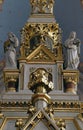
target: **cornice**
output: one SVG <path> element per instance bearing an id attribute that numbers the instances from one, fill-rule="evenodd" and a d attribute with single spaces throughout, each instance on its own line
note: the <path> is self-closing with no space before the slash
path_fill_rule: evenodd
<path id="1" fill-rule="evenodd" d="M 81 112 L 79 111 L 83 112 L 83 102 L 79 101 L 53 101 L 53 105 L 52 106 L 55 112 L 56 111 L 73 111 L 71 112 L 76 111 L 79 112 L 77 111 Z M 0 101 L 0 108 L 9 111 L 7 110 L 12 110 L 10 111 L 15 110 L 18 109 L 16 110 L 21 110 L 25 108 L 26 111 L 28 107 L 28 104 L 29 100 L 27 101 Z"/>

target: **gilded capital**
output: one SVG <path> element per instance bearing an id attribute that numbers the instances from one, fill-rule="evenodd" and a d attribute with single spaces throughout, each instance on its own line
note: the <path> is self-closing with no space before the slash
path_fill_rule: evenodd
<path id="1" fill-rule="evenodd" d="M 77 84 L 79 81 L 79 71 L 77 70 L 64 70 L 63 73 L 63 77 L 66 82 L 66 83 L 71 82 L 75 84 Z"/>
<path id="2" fill-rule="evenodd" d="M 4 69 L 4 73 L 3 71 L 4 77 L 4 81 L 5 85 L 6 89 L 5 87 L 6 91 L 15 92 L 16 90 L 16 84 L 19 77 L 19 70 L 18 69 L 12 70 L 14 69 L 7 70 L 9 69 Z"/>
<path id="3" fill-rule="evenodd" d="M 70 93 L 77 94 L 77 85 L 79 81 L 79 71 L 77 70 L 64 70 L 63 73 L 64 83 L 65 87 L 65 91 L 66 93 Z"/>

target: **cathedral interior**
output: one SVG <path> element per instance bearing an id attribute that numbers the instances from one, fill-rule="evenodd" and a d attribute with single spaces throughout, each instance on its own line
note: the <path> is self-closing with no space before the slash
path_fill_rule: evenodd
<path id="1" fill-rule="evenodd" d="M 10 0 L 6 1 L 0 0 L 0 33 L 1 31 L 0 40 L 0 130 L 47 130 L 83 130 L 83 56 L 82 58 L 83 53 L 82 51 L 83 47 L 82 42 L 83 44 L 83 5 L 82 1 L 78 0 L 74 1 L 70 0 L 71 1 L 65 0 L 64 2 L 59 0 L 30 0 L 22 1 Z"/>

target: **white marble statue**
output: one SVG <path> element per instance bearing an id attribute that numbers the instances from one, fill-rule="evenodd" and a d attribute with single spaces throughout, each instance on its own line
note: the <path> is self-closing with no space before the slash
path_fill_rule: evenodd
<path id="1" fill-rule="evenodd" d="M 9 34 L 8 32 L 8 39 L 5 43 L 4 47 L 5 51 L 5 56 L 6 64 L 6 68 L 10 68 L 15 69 L 17 68 L 16 53 L 16 47 L 18 47 L 19 43 L 18 39 L 15 35 L 15 33 L 14 35 L 11 31 Z"/>
<path id="2" fill-rule="evenodd" d="M 79 64 L 79 60 L 80 48 L 80 40 L 76 38 L 76 32 L 72 31 L 70 34 L 69 38 L 65 41 L 65 46 L 67 50 L 67 69 L 77 69 Z"/>

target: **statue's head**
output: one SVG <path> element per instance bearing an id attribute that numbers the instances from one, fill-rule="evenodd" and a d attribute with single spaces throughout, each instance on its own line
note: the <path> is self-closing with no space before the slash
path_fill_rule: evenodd
<path id="1" fill-rule="evenodd" d="M 15 34 L 12 33 L 14 32 L 9 32 L 8 34 L 8 38 L 14 45 L 15 43 L 15 47 L 19 46 L 17 45 L 18 43 L 17 42 L 17 38 Z"/>
<path id="2" fill-rule="evenodd" d="M 69 38 L 74 39 L 76 39 L 76 32 L 74 31 L 73 30 L 70 34 Z"/>
<path id="3" fill-rule="evenodd" d="M 10 39 L 14 37 L 13 33 L 11 32 L 8 33 L 8 38 Z"/>

